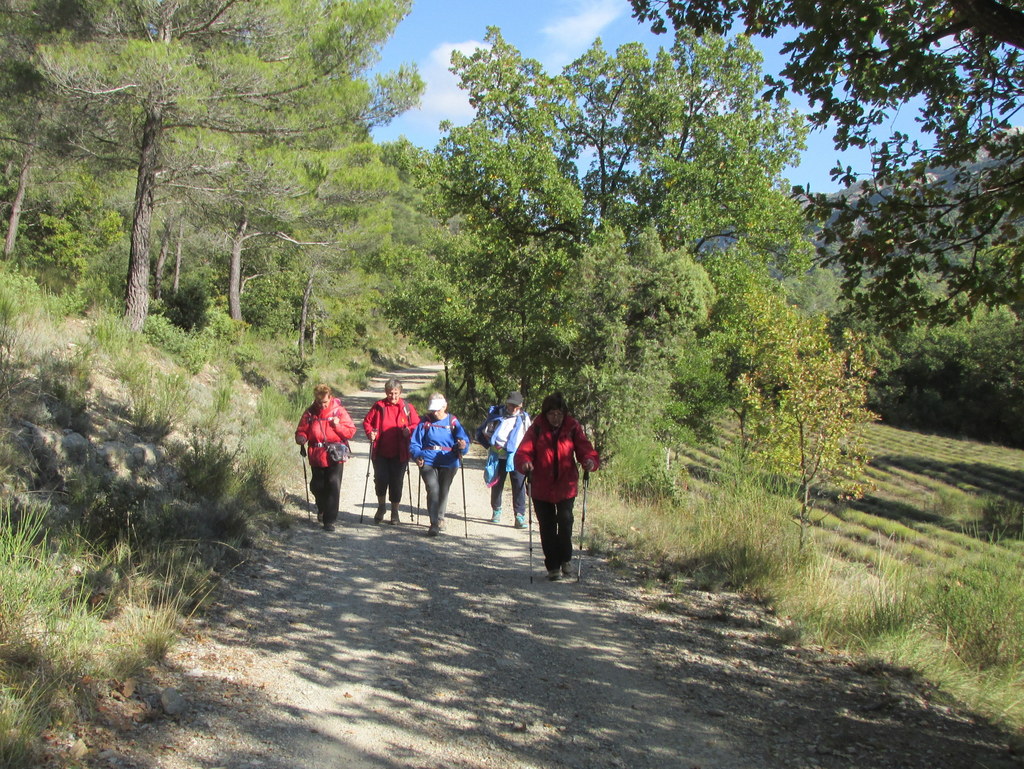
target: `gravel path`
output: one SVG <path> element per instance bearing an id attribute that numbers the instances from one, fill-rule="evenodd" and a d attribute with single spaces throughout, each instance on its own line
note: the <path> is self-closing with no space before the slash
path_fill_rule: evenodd
<path id="1" fill-rule="evenodd" d="M 320 767 L 513 768 L 682 769 L 1021 767 L 1006 747 L 1006 736 L 982 720 L 935 703 L 932 691 L 902 672 L 780 642 L 772 615 L 734 594 L 687 593 L 680 596 L 649 591 L 594 557 L 585 557 L 581 583 L 545 580 L 537 534 L 533 530 L 534 580 L 530 581 L 528 532 L 491 524 L 479 446 L 464 478 L 469 537 L 464 537 L 462 478 L 452 485 L 447 532 L 432 540 L 407 504 L 402 504 L 402 525 L 373 525 L 373 490 L 361 507 L 369 446 L 359 433 L 342 486 L 342 513 L 337 532 L 326 533 L 308 516 L 298 458 L 289 507 L 297 524 L 230 575 L 212 612 L 191 622 L 186 637 L 165 662 L 140 681 L 124 682 L 100 699 L 100 723 L 82 736 L 89 752 L 79 758 L 84 766 L 177 769 L 297 769 Z M 382 390 L 383 378 L 343 400 L 357 423 Z M 434 370 L 398 371 L 410 391 Z"/>

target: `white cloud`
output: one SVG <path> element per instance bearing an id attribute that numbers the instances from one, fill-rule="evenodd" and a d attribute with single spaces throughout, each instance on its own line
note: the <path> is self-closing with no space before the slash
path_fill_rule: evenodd
<path id="1" fill-rule="evenodd" d="M 602 31 L 629 9 L 625 0 L 574 0 L 571 14 L 560 18 L 544 27 L 542 31 L 552 49 L 548 58 L 550 63 L 561 66 L 575 58 L 590 46 L 597 37 L 601 36 Z"/>
<path id="2" fill-rule="evenodd" d="M 455 50 L 468 55 L 476 49 L 486 47 L 484 43 L 472 40 L 459 43 L 443 43 L 434 48 L 429 55 L 427 61 L 420 65 L 419 72 L 425 83 L 425 88 L 420 108 L 407 114 L 406 117 L 432 129 L 436 129 L 438 123 L 443 120 L 450 120 L 457 124 L 468 122 L 475 114 L 470 106 L 465 92 L 458 87 L 458 81 L 455 75 L 449 71 L 451 55 Z"/>

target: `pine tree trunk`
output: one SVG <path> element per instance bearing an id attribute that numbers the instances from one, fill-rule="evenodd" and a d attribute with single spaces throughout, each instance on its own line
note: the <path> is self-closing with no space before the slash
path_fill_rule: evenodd
<path id="1" fill-rule="evenodd" d="M 162 297 L 162 278 L 168 254 L 170 241 L 170 223 L 168 220 L 165 224 L 162 236 L 160 250 L 155 267 L 154 274 L 154 298 L 158 300 Z"/>
<path id="2" fill-rule="evenodd" d="M 305 360 L 305 342 L 309 302 L 314 281 L 312 272 L 308 278 L 302 300 L 299 333 L 299 351 L 301 360 Z"/>
<path id="3" fill-rule="evenodd" d="M 232 241 L 229 270 L 228 300 L 230 317 L 236 321 L 241 321 L 242 317 L 240 301 L 241 287 L 241 266 L 242 250 L 248 225 L 248 219 L 243 215 L 238 224 L 235 235 Z"/>
<path id="4" fill-rule="evenodd" d="M 154 207 L 154 198 L 162 122 L 159 108 L 148 113 L 142 137 L 132 224 L 129 263 L 125 294 L 125 317 L 132 331 L 141 331 L 148 313 L 150 265 L 149 260 L 151 225 Z"/>
<path id="5" fill-rule="evenodd" d="M 176 243 L 176 254 L 172 289 L 175 294 L 178 292 L 180 285 L 180 279 L 182 260 L 182 246 L 184 226 L 184 215 L 179 221 L 177 242 Z"/>
<path id="6" fill-rule="evenodd" d="M 9 259 L 14 249 L 22 210 L 35 148 L 35 144 L 30 144 L 27 148 L 23 157 L 19 176 L 17 189 L 11 205 L 11 209 L 5 241 L 4 252 L 4 257 Z"/>

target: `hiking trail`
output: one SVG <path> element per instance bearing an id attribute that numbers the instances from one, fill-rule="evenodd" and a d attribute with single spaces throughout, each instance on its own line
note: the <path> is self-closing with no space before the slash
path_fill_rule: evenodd
<path id="1" fill-rule="evenodd" d="M 478 768 L 679 769 L 1021 767 L 1006 746 L 1007 735 L 980 719 L 935 702 L 934 691 L 900 671 L 816 649 L 783 644 L 772 613 L 736 594 L 647 589 L 592 555 L 584 555 L 582 581 L 547 582 L 535 524 L 533 528 L 533 582 L 529 571 L 529 531 L 513 529 L 508 485 L 503 523 L 490 524 L 489 491 L 482 482 L 484 451 L 475 445 L 451 488 L 446 531 L 436 538 L 426 538 L 427 516 L 415 514 L 419 481 L 415 465 L 401 507 L 401 525 L 373 524 L 376 503 L 371 481 L 362 507 L 368 445 L 360 426 L 345 470 L 337 531 L 324 532 L 307 502 L 297 447 L 287 502 L 295 524 L 225 577 L 213 609 L 188 623 L 183 641 L 143 679 L 110 692 L 98 705 L 103 718 L 83 739 L 88 748 L 81 765 L 147 769 Z M 342 401 L 358 426 L 389 375 L 398 375 L 408 393 L 430 380 L 437 370 L 429 367 L 390 373 L 373 379 L 368 390 L 343 395 Z M 456 414 L 472 434 L 479 416 Z M 602 513 L 588 500 L 588 528 Z M 575 508 L 578 541 L 582 497 Z"/>

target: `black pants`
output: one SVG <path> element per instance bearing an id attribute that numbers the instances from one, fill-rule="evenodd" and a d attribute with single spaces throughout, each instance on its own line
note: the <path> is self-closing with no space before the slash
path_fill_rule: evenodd
<path id="1" fill-rule="evenodd" d="M 374 478 L 374 486 L 377 498 L 387 496 L 392 503 L 399 503 L 402 497 L 405 474 L 409 463 L 396 457 L 387 457 L 375 456 L 373 460 Z"/>
<path id="2" fill-rule="evenodd" d="M 533 499 L 544 558 L 545 568 L 549 571 L 557 569 L 564 563 L 571 561 L 573 552 L 572 548 L 573 510 L 575 497 L 555 503 Z"/>
<path id="3" fill-rule="evenodd" d="M 327 468 L 311 467 L 311 478 L 309 487 L 315 498 L 317 509 L 321 516 L 324 524 L 332 523 L 338 518 L 340 501 L 340 487 L 343 475 L 344 463 L 332 463 Z"/>

